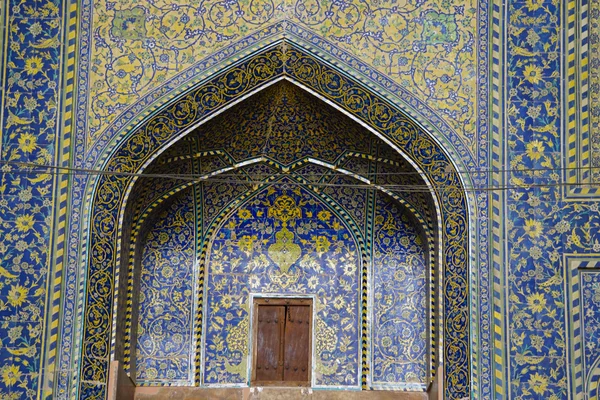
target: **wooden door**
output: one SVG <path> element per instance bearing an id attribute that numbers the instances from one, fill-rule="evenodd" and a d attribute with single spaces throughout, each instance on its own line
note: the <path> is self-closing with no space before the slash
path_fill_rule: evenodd
<path id="1" fill-rule="evenodd" d="M 312 303 L 310 299 L 257 299 L 255 303 L 255 317 L 254 364 L 252 378 L 253 383 L 261 385 L 309 385 L 310 377 L 312 310 Z"/>
<path id="2" fill-rule="evenodd" d="M 258 307 L 257 341 L 256 364 L 256 380 L 263 381 L 280 381 L 283 371 L 283 362 L 282 339 L 283 329 L 285 325 L 285 306 L 266 305 Z"/>
<path id="3" fill-rule="evenodd" d="M 288 306 L 286 309 L 286 319 L 284 345 L 284 381 L 309 381 L 309 356 L 310 352 L 309 348 L 310 322 L 310 306 Z"/>

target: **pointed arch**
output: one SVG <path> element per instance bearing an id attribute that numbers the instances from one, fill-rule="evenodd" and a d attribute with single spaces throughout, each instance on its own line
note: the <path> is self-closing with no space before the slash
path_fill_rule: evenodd
<path id="1" fill-rule="evenodd" d="M 279 79 L 286 78 L 319 96 L 368 128 L 400 153 L 422 174 L 439 206 L 442 278 L 441 285 L 444 347 L 443 352 L 446 397 L 452 399 L 467 397 L 470 393 L 469 294 L 469 207 L 464 184 L 456 166 L 461 162 L 457 159 L 453 160 L 436 140 L 411 118 L 367 87 L 296 46 L 288 46 L 264 49 L 191 89 L 152 115 L 116 143 L 103 166 L 106 171 L 139 173 L 166 148 L 217 113 Z M 122 210 L 135 179 L 130 176 L 107 174 L 98 177 L 90 194 L 88 252 L 84 301 L 84 319 L 79 394 L 80 398 L 105 398 L 109 362 L 114 345 L 112 328 L 116 313 L 117 295 L 125 289 L 119 284 L 120 238 L 120 225 L 123 217 Z"/>

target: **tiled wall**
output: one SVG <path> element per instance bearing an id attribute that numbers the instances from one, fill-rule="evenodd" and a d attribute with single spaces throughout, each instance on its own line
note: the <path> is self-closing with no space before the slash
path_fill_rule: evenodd
<path id="1" fill-rule="evenodd" d="M 358 276 L 361 268 L 361 251 L 353 234 L 341 219 L 316 196 L 302 189 L 276 187 L 265 190 L 249 200 L 222 222 L 212 238 L 207 263 L 205 331 L 203 361 L 203 380 L 205 384 L 246 384 L 250 310 L 249 293 L 316 295 L 315 306 L 316 312 L 314 344 L 316 350 L 314 377 L 316 385 L 334 387 L 358 387 L 360 383 L 360 310 L 359 303 L 360 289 Z"/>
<path id="2" fill-rule="evenodd" d="M 430 266 L 426 257 L 426 248 L 423 243 L 424 237 L 420 234 L 414 218 L 384 194 L 378 193 L 376 197 L 373 232 L 373 293 L 372 328 L 373 385 L 381 388 L 401 382 L 415 390 L 422 390 L 426 385 L 430 366 L 426 361 L 431 355 L 431 322 L 428 312 L 430 302 L 429 289 Z"/>
<path id="3" fill-rule="evenodd" d="M 358 229 L 373 229 L 374 246 L 365 246 L 342 218 L 317 195 L 290 182 L 278 183 L 253 195 L 230 211 L 203 240 L 208 252 L 198 250 L 197 257 L 206 272 L 203 304 L 193 304 L 191 298 L 198 272 L 194 257 L 193 209 L 202 210 L 205 204 L 196 204 L 191 192 L 175 201 L 157 219 L 146 240 L 143 256 L 138 334 L 137 377 L 138 384 L 193 384 L 191 373 L 194 354 L 190 312 L 200 306 L 204 311 L 200 365 L 203 385 L 247 385 L 249 379 L 247 362 L 250 349 L 250 294 L 315 296 L 314 366 L 313 377 L 316 386 L 360 388 L 361 382 L 361 286 L 359 276 L 364 260 L 373 260 L 369 268 L 373 275 L 372 309 L 373 321 L 373 357 L 374 385 L 420 389 L 427 385 L 429 366 L 428 340 L 432 334 L 428 316 L 428 284 L 425 236 L 416 227 L 418 223 L 404 207 L 386 195 L 379 195 L 370 212 L 364 202 L 359 206 L 368 214 L 375 212 L 374 223 Z M 396 284 L 389 285 L 389 274 L 396 276 Z"/>
<path id="4" fill-rule="evenodd" d="M 561 28 L 561 12 L 573 13 L 572 4 L 555 1 L 513 2 L 508 3 L 508 17 L 506 24 L 508 35 L 506 44 L 508 68 L 506 102 L 506 168 L 511 168 L 504 183 L 509 187 L 506 196 L 507 281 L 506 348 L 508 352 L 508 367 L 505 379 L 509 398 L 523 397 L 574 398 L 576 390 L 570 387 L 568 375 L 571 368 L 582 368 L 569 366 L 569 348 L 577 345 L 580 338 L 569 333 L 565 315 L 568 309 L 564 282 L 570 271 L 565 259 L 567 253 L 591 254 L 600 252 L 598 244 L 600 222 L 597 202 L 593 200 L 570 200 L 571 192 L 580 186 L 564 186 L 563 171 L 566 149 L 560 134 L 566 135 L 560 110 L 564 103 L 571 105 L 571 99 L 560 95 L 567 86 L 560 74 L 564 53 L 567 49 Z"/>
<path id="5" fill-rule="evenodd" d="M 192 327 L 196 281 L 196 225 L 194 191 L 188 190 L 179 196 L 164 210 L 156 216 L 156 220 L 146 236 L 142 255 L 139 297 L 139 316 L 137 328 L 136 380 L 154 382 L 185 383 L 189 382 L 192 371 L 190 362 L 193 358 L 194 344 Z"/>
<path id="6" fill-rule="evenodd" d="M 482 291 L 496 294 L 495 316 L 483 297 L 481 325 L 491 320 L 495 326 L 480 332 L 481 346 L 478 392 L 497 398 L 566 398 L 576 395 L 565 377 L 572 347 L 583 339 L 567 330 L 564 315 L 569 306 L 563 285 L 568 269 L 563 260 L 566 254 L 599 255 L 600 245 L 597 196 L 592 189 L 586 200 L 572 195 L 573 188 L 562 187 L 563 159 L 571 156 L 571 145 L 582 148 L 576 126 L 572 144 L 565 133 L 566 119 L 562 108 L 577 112 L 563 83 L 563 56 L 578 38 L 574 3 L 547 0 L 467 3 L 454 1 L 416 2 L 261 2 L 262 7 L 252 8 L 238 1 L 195 5 L 154 1 L 132 6 L 128 1 L 84 1 L 77 3 L 27 0 L 2 2 L 2 117 L 0 203 L 1 304 L 3 340 L 1 375 L 2 395 L 38 398 L 38 391 L 52 392 L 52 382 L 40 386 L 38 374 L 50 381 L 56 372 L 75 380 L 79 372 L 76 340 L 77 300 L 85 246 L 84 201 L 80 191 L 74 194 L 47 172 L 24 175 L 22 167 L 5 162 L 68 163 L 86 159 L 92 167 L 116 133 L 149 105 L 162 103 L 160 96 L 208 73 L 219 62 L 246 51 L 250 45 L 283 34 L 270 24 L 283 18 L 288 20 L 286 34 L 294 40 L 310 42 L 329 58 L 390 94 L 393 102 L 421 112 L 431 120 L 438 118 L 453 129 L 440 134 L 457 161 L 472 169 L 496 166 L 499 186 L 513 189 L 494 193 L 492 206 L 485 204 L 486 191 L 476 195 L 482 208 L 477 217 L 483 227 L 489 225 L 496 230 L 490 247 L 479 229 L 472 249 L 482 268 Z M 581 2 L 589 7 L 590 152 L 592 165 L 597 166 L 597 78 L 598 10 L 596 2 Z M 57 112 L 65 101 L 73 97 L 72 73 L 77 58 L 77 114 Z M 66 254 L 71 262 L 68 286 L 61 288 L 60 267 Z M 493 280 L 485 281 L 485 259 L 497 257 Z M 57 334 L 63 341 L 61 371 L 54 364 Z M 77 42 L 79 51 L 61 59 L 63 49 Z M 74 223 L 66 246 L 64 226 L 66 216 Z M 496 365 L 487 369 L 493 334 Z M 488 27 L 487 9 L 502 17 Z M 486 137 L 488 119 L 493 120 L 494 137 Z M 45 305 L 50 292 L 55 292 L 51 309 Z M 77 29 L 77 35 L 66 37 L 64 28 Z M 488 116 L 488 108 L 499 109 L 498 117 Z M 488 78 L 497 80 L 497 87 L 487 87 Z M 68 386 L 59 387 L 60 396 L 67 396 Z M 501 172 L 522 167 L 530 172 Z M 125 110 L 133 101 L 137 104 L 129 115 Z M 392 82 L 408 90 L 390 89 Z M 64 126 L 74 127 L 73 138 Z M 186 73 L 173 80 L 169 80 L 189 67 Z M 54 207 L 58 223 L 52 226 Z M 58 312 L 68 310 L 59 322 Z M 203 60 L 222 50 L 214 59 Z"/>
<path id="7" fill-rule="evenodd" d="M 46 170 L 39 171 L 20 163 L 55 164 L 56 148 L 60 143 L 57 127 L 61 120 L 59 116 L 62 54 L 63 44 L 63 11 L 61 1 L 20 2 L 7 0 L 0 8 L 2 31 L 0 35 L 2 77 L 0 81 L 1 93 L 0 158 L 0 336 L 1 340 L 0 361 L 0 397 L 25 399 L 38 397 L 42 390 L 52 386 L 53 370 L 45 368 L 54 361 L 45 359 L 48 354 L 47 297 L 51 280 L 50 272 L 54 256 L 51 252 L 52 244 L 55 175 Z"/>

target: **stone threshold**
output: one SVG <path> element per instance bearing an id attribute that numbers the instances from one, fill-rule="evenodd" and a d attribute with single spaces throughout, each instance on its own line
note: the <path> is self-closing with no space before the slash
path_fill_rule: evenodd
<path id="1" fill-rule="evenodd" d="M 291 400 L 295 399 L 318 400 L 412 400 L 425 400 L 429 399 L 428 393 L 422 392 L 387 391 L 313 390 L 309 388 L 256 387 L 248 388 L 218 388 L 178 387 L 135 387 L 135 400 L 206 400 Z"/>

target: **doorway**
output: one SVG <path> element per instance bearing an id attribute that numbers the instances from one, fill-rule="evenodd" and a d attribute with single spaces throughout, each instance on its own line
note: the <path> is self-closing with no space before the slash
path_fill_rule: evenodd
<path id="1" fill-rule="evenodd" d="M 296 298 L 262 298 L 254 300 L 254 345 L 252 373 L 252 384 L 256 386 L 310 386 L 311 376 L 312 316 L 312 300 Z"/>

